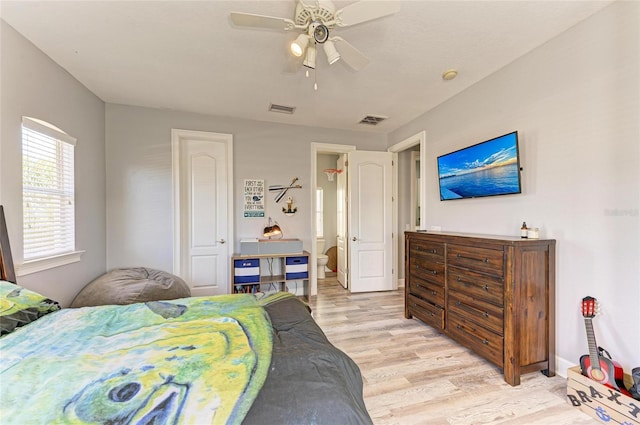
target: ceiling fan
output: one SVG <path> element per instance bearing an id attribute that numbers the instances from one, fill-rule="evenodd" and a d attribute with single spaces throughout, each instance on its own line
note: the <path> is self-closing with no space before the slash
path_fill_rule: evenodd
<path id="1" fill-rule="evenodd" d="M 291 54 L 303 60 L 302 64 L 308 68 L 315 69 L 316 63 L 317 48 L 322 45 L 329 64 L 333 64 L 341 59 L 354 70 L 358 71 L 368 64 L 368 58 L 349 43 L 342 38 L 331 34 L 337 27 L 344 27 L 358 24 L 396 13 L 399 9 L 399 1 L 359 1 L 337 10 L 331 0 L 297 0 L 294 18 L 292 19 L 237 12 L 231 12 L 230 16 L 233 23 L 238 26 L 263 28 L 287 31 L 302 31 L 290 45 Z"/>

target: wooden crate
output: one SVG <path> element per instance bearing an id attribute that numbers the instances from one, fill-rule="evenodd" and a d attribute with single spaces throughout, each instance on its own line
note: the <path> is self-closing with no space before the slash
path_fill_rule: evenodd
<path id="1" fill-rule="evenodd" d="M 580 366 L 576 366 L 568 369 L 567 374 L 567 402 L 573 406 L 578 408 L 602 423 L 618 424 L 625 425 L 640 425 L 640 401 L 634 399 L 619 392 L 609 388 L 593 380 L 582 375 Z M 628 388 L 631 383 L 631 379 L 630 375 L 625 374 L 625 383 Z"/>

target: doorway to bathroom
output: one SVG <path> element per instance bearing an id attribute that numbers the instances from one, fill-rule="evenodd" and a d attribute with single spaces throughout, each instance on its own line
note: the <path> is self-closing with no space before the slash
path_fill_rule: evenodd
<path id="1" fill-rule="evenodd" d="M 316 267 L 311 280 L 312 294 L 317 294 L 318 279 L 329 273 L 331 277 L 340 275 L 339 283 L 348 290 L 347 251 L 347 242 L 346 238 L 348 234 L 346 211 L 346 173 L 343 156 L 356 150 L 355 146 L 317 143 L 312 145 L 312 183 L 314 187 L 312 229 L 313 234 L 312 245 L 312 255 L 310 259 Z M 325 173 L 325 170 L 337 170 L 333 173 Z M 340 195 L 338 193 L 338 187 L 342 187 Z"/>
<path id="2" fill-rule="evenodd" d="M 312 250 L 310 259 L 313 269 L 311 279 L 311 295 L 317 295 L 318 254 L 324 254 L 334 246 L 337 258 L 337 274 L 344 273 L 340 280 L 342 285 L 351 292 L 361 292 L 392 290 L 404 286 L 404 231 L 424 228 L 426 210 L 425 205 L 426 195 L 425 172 L 426 132 L 422 131 L 388 148 L 387 152 L 374 152 L 356 151 L 356 146 L 319 143 L 311 143 L 311 163 L 312 213 L 310 217 L 312 233 Z M 350 155 L 355 159 L 359 154 L 368 155 L 390 155 L 393 164 L 391 174 L 385 174 L 384 181 L 368 194 L 388 193 L 386 188 L 383 193 L 378 189 L 390 187 L 390 196 L 384 195 L 384 205 L 367 209 L 361 217 L 367 222 L 380 222 L 370 213 L 380 210 L 390 211 L 391 219 L 388 231 L 384 230 L 385 237 L 391 234 L 391 239 L 384 249 L 369 245 L 366 249 L 372 251 L 364 253 L 365 262 L 356 262 L 357 271 L 355 277 L 356 283 L 365 282 L 364 285 L 351 286 L 349 266 L 354 267 L 350 262 L 354 257 L 352 248 L 364 248 L 367 237 L 363 238 L 362 229 L 358 228 L 349 229 L 349 219 L 340 220 L 339 209 L 345 215 L 352 214 L 347 205 L 348 194 L 337 195 L 341 179 L 346 180 L 347 171 L 335 173 L 333 183 L 336 189 L 329 185 L 329 178 L 323 170 L 334 168 L 338 170 L 343 168 L 338 161 Z M 322 215 L 317 209 L 318 188 L 322 188 Z M 381 277 L 378 285 L 372 283 L 365 274 L 376 274 Z M 333 227 L 329 224 L 329 231 L 325 227 L 325 221 L 333 222 L 331 217 L 335 217 L 335 233 L 331 234 Z M 324 242 L 322 249 L 318 248 L 317 240 L 320 233 Z M 384 265 L 378 270 L 373 270 L 368 266 L 381 264 L 384 257 Z M 366 255 L 376 251 L 384 254 L 376 258 Z M 322 231 L 318 233 L 319 217 L 322 217 Z M 328 194 L 337 201 L 327 203 Z M 353 172 L 351 165 L 357 167 L 356 161 L 347 168 Z M 355 183 L 351 180 L 343 185 L 349 186 Z M 342 207 L 339 202 L 340 198 L 345 201 Z M 362 193 L 364 188 L 356 185 L 361 190 L 355 191 Z M 376 229 L 382 227 L 375 225 L 369 229 Z M 343 228 L 338 225 L 341 221 L 345 223 Z M 372 163 L 376 163 L 377 159 L 370 158 Z M 332 211 L 334 204 L 336 210 L 335 215 Z M 345 264 L 341 268 L 341 258 Z M 357 171 L 353 176 L 360 176 Z M 374 174 L 370 180 L 375 180 Z"/>
<path id="3" fill-rule="evenodd" d="M 347 289 L 347 276 L 343 261 L 341 261 L 340 270 L 338 270 L 338 250 L 342 260 L 345 256 L 346 220 L 344 208 L 346 203 L 345 184 L 342 180 L 346 178 L 343 164 L 338 164 L 344 162 L 339 154 L 331 153 L 321 153 L 317 155 L 316 168 L 316 206 L 315 213 L 316 227 L 317 267 L 317 279 L 321 280 L 325 279 L 326 275 L 335 276 L 343 288 Z"/>
<path id="4" fill-rule="evenodd" d="M 346 219 L 344 235 L 339 230 L 336 235 L 337 273 L 342 276 L 343 263 L 345 280 L 341 283 L 351 292 L 368 292 L 392 290 L 397 288 L 397 282 L 394 276 L 394 260 L 395 240 L 393 208 L 394 154 L 388 151 L 371 151 L 357 150 L 352 146 L 312 143 L 312 155 L 311 186 L 315 192 L 318 185 L 318 177 L 317 156 L 321 154 L 336 154 L 340 156 L 334 170 L 343 171 L 336 173 L 336 193 L 341 192 L 342 196 L 337 195 L 336 203 L 346 199 L 344 208 Z M 317 267 L 317 255 L 319 251 L 316 242 L 317 223 L 315 218 L 311 222 L 313 240 L 310 262 Z M 314 272 L 311 281 L 312 296 L 317 293 L 317 268 Z M 340 191 L 340 178 L 347 175 L 344 189 Z M 312 195 L 312 212 L 316 213 L 316 197 Z M 341 160 L 348 162 L 348 166 L 339 165 Z M 321 175 L 320 179 L 327 179 L 330 177 Z M 337 223 L 345 221 L 337 217 Z M 320 169 L 325 174 L 326 169 Z"/>

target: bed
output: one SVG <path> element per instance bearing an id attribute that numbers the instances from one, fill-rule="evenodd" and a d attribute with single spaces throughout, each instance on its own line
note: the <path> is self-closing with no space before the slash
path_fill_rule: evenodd
<path id="1" fill-rule="evenodd" d="M 133 304 L 61 309 L 55 301 L 17 285 L 3 214 L 0 205 L 0 317 L 3 334 L 0 338 L 0 416 L 3 424 L 97 423 L 112 424 L 372 424 L 363 400 L 361 373 L 354 361 L 331 344 L 311 316 L 308 306 L 291 294 L 279 293 L 263 297 L 247 294 L 187 298 Z"/>

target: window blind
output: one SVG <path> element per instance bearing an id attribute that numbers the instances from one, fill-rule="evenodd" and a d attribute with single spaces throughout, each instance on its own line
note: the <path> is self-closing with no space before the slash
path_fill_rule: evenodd
<path id="1" fill-rule="evenodd" d="M 50 124 L 31 118 L 23 117 L 22 127 L 23 187 L 23 255 L 25 261 L 54 256 L 75 251 L 74 163 L 74 153 L 75 139 Z"/>

